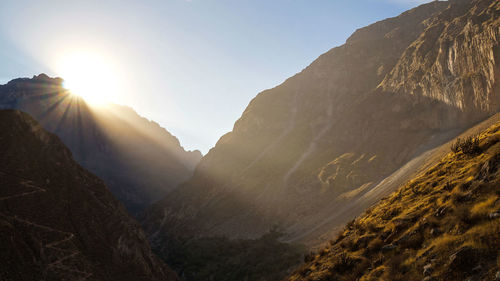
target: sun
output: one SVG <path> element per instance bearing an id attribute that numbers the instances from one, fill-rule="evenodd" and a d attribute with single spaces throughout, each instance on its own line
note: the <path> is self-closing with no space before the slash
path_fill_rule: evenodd
<path id="1" fill-rule="evenodd" d="M 58 64 L 57 69 L 58 75 L 63 78 L 64 82 L 63 86 L 73 94 L 80 96 L 87 102 L 93 105 L 104 105 L 111 102 L 117 102 L 118 88 L 118 83 L 115 70 L 112 63 L 104 57 L 95 53 L 87 52 L 76 52 L 62 56 Z"/>

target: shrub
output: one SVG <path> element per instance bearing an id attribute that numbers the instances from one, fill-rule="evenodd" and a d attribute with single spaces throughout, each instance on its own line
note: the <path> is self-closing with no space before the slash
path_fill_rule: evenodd
<path id="1" fill-rule="evenodd" d="M 380 250 L 384 244 L 384 243 L 381 239 L 377 237 L 370 242 L 366 248 L 367 248 L 367 253 L 374 253 L 380 251 Z"/>
<path id="2" fill-rule="evenodd" d="M 341 241 L 340 246 L 344 249 L 346 249 L 353 252 L 358 250 L 358 248 L 356 244 L 352 239 L 352 238 L 348 237 L 350 238 L 345 239 Z"/>
<path id="3" fill-rule="evenodd" d="M 355 219 L 353 219 L 346 224 L 346 229 L 348 230 L 352 230 L 354 226 L 355 222 Z"/>
<path id="4" fill-rule="evenodd" d="M 449 182 L 451 181 L 447 181 L 444 186 L 443 189 L 447 191 L 451 191 L 452 190 L 454 186 Z"/>
<path id="5" fill-rule="evenodd" d="M 350 256 L 347 252 L 342 252 L 338 255 L 337 255 L 333 261 L 333 267 L 331 268 L 334 272 L 341 273 L 348 272 L 352 270 L 356 265 L 358 263 L 362 260 L 359 260 L 361 259 Z"/>
<path id="6" fill-rule="evenodd" d="M 479 144 L 479 137 L 477 136 L 470 136 L 465 139 L 457 138 L 457 140 L 451 146 L 451 151 L 457 154 L 460 150 L 461 152 L 467 155 L 473 155 L 481 152 L 481 150 Z"/>

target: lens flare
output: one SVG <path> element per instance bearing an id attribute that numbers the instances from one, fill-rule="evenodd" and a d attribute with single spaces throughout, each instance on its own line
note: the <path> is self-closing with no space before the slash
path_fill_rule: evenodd
<path id="1" fill-rule="evenodd" d="M 64 80 L 64 87 L 72 93 L 81 97 L 87 102 L 93 105 L 103 105 L 110 102 L 117 102 L 118 94 L 118 83 L 116 75 L 116 71 L 111 63 L 103 57 L 93 53 L 80 52 L 68 54 L 62 57 L 58 65 L 57 72 Z"/>

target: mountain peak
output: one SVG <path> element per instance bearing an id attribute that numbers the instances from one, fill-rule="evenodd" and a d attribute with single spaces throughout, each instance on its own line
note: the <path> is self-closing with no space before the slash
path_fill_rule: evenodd
<path id="1" fill-rule="evenodd" d="M 150 209 L 146 216 L 148 233 L 162 233 L 167 236 L 224 235 L 234 238 L 257 238 L 278 223 L 287 233 L 285 240 L 315 244 L 367 207 L 397 187 L 389 182 L 403 180 L 425 160 L 426 153 L 466 129 L 496 112 L 499 104 L 498 75 L 500 1 L 479 0 L 473 1 L 432 2 L 358 30 L 342 46 L 334 48 L 321 55 L 305 69 L 274 88 L 262 92 L 252 100 L 232 131 L 222 137 L 213 149 L 204 156 L 191 179 L 183 184 Z M 348 202 L 359 202 L 355 207 Z"/>
<path id="2" fill-rule="evenodd" d="M 77 161 L 103 179 L 114 194 L 123 201 L 129 210 L 135 213 L 154 201 L 158 200 L 192 175 L 194 169 L 201 157 L 200 153 L 186 152 L 180 145 L 178 139 L 156 123 L 140 116 L 130 107 L 113 105 L 103 108 L 94 108 L 89 106 L 80 98 L 75 99 L 62 85 L 62 79 L 50 77 L 43 73 L 32 78 L 21 78 L 12 80 L 5 85 L 0 85 L 0 109 L 17 109 L 28 113 L 41 122 L 45 129 L 58 135 L 65 144 L 69 147 Z"/>

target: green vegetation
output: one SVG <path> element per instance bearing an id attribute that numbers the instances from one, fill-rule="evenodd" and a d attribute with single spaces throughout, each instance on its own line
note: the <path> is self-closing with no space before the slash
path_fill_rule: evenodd
<path id="1" fill-rule="evenodd" d="M 279 280 L 289 273 L 290 268 L 297 266 L 301 261 L 304 250 L 303 246 L 280 242 L 281 233 L 273 229 L 268 233 L 257 239 L 243 239 L 233 240 L 223 237 L 184 238 L 172 239 L 162 244 L 167 245 L 168 249 L 159 251 L 159 255 L 184 279 L 188 281 L 209 280 L 219 281 L 252 280 Z"/>
<path id="2" fill-rule="evenodd" d="M 500 123 L 480 135 L 455 142 L 450 153 L 437 164 L 396 191 L 347 225 L 337 238 L 331 241 L 329 246 L 323 249 L 319 253 L 307 255 L 303 266 L 295 271 L 287 280 L 409 280 L 494 280 L 500 267 Z"/>

